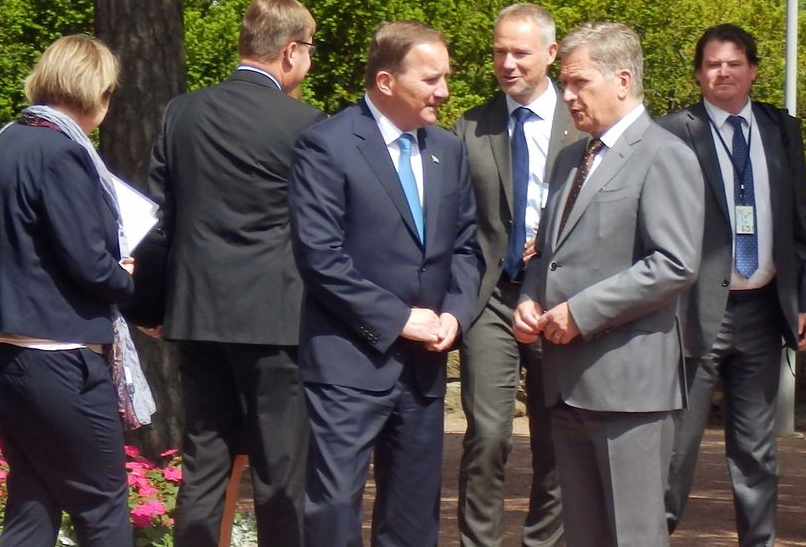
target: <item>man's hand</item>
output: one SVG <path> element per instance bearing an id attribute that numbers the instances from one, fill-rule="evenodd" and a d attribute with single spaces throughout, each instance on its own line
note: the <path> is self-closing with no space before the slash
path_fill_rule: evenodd
<path id="1" fill-rule="evenodd" d="M 530 260 L 537 252 L 535 244 L 536 240 L 536 234 L 528 239 L 524 247 L 524 250 L 522 258 L 524 264 L 528 264 Z"/>
<path id="2" fill-rule="evenodd" d="M 427 350 L 432 351 L 439 352 L 448 350 L 453 344 L 460 330 L 459 322 L 451 313 L 442 313 L 439 317 L 439 323 L 438 342 L 427 342 L 425 346 Z"/>
<path id="3" fill-rule="evenodd" d="M 133 275 L 135 266 L 135 259 L 132 257 L 123 257 L 120 262 L 120 266 L 125 270 L 131 275 Z"/>
<path id="4" fill-rule="evenodd" d="M 549 310 L 541 316 L 537 323 L 538 330 L 542 332 L 545 339 L 556 344 L 567 344 L 573 340 L 580 332 L 570 312 L 567 302 L 563 302 Z"/>
<path id="5" fill-rule="evenodd" d="M 163 339 L 163 325 L 159 325 L 152 328 L 147 327 L 137 326 L 137 329 L 149 336 L 153 338 L 159 339 Z"/>
<path id="6" fill-rule="evenodd" d="M 798 351 L 803 351 L 806 347 L 806 312 L 799 312 L 798 315 L 798 346 L 797 344 Z"/>
<path id="7" fill-rule="evenodd" d="M 435 343 L 439 342 L 440 324 L 440 318 L 432 310 L 425 308 L 412 308 L 408 319 L 401 332 L 400 336 L 410 340 L 429 343 Z"/>
<path id="8" fill-rule="evenodd" d="M 513 328 L 515 337 L 518 342 L 525 344 L 530 344 L 535 342 L 541 333 L 537 326 L 542 313 L 542 307 L 536 302 L 532 300 L 525 300 L 519 304 L 514 313 L 513 320 Z"/>

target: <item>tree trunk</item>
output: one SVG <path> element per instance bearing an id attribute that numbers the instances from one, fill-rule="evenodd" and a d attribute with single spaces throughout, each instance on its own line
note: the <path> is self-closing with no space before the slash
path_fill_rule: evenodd
<path id="1" fill-rule="evenodd" d="M 101 154 L 110 169 L 137 187 L 145 190 L 151 148 L 159 130 L 163 110 L 169 100 L 185 91 L 185 63 L 182 0 L 94 0 L 95 35 L 109 46 L 121 61 L 121 84 L 112 99 L 110 111 L 100 130 Z M 129 435 L 127 440 L 140 446 L 146 456 L 153 458 L 165 449 L 178 446 L 181 438 L 181 395 L 173 351 L 169 344 L 153 340 L 132 329 L 142 364 L 155 398 L 158 409 L 151 424 Z"/>

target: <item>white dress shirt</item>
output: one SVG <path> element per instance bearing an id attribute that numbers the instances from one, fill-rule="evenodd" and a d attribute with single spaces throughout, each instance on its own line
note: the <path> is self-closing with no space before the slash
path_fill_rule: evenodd
<path id="1" fill-rule="evenodd" d="M 736 271 L 734 262 L 732 270 L 730 290 L 743 290 L 760 288 L 768 284 L 774 277 L 776 272 L 772 254 L 772 241 L 773 233 L 769 175 L 763 143 L 752 109 L 752 105 L 749 100 L 739 114 L 746 122 L 742 124 L 745 138 L 749 146 L 753 176 L 754 198 L 756 210 L 756 231 L 758 242 L 758 269 L 748 280 Z M 731 114 L 721 109 L 704 99 L 704 105 L 711 122 L 711 131 L 719 163 L 734 240 L 733 248 L 735 253 L 735 213 L 734 190 L 734 169 L 729 153 L 732 146 L 734 127 L 726 120 Z"/>
<path id="2" fill-rule="evenodd" d="M 396 170 L 398 170 L 400 151 L 398 140 L 404 132 L 395 126 L 393 122 L 379 111 L 377 107 L 373 104 L 369 96 L 365 94 L 364 99 L 380 130 L 386 146 Z M 416 181 L 420 203 L 424 210 L 423 177 L 423 166 L 417 138 L 417 130 L 406 132 L 413 137 L 414 141 L 411 148 L 411 164 L 413 173 Z"/>
<path id="3" fill-rule="evenodd" d="M 508 133 L 511 140 L 515 124 L 512 114 L 514 110 L 520 107 L 526 107 L 536 115 L 529 118 L 524 124 L 524 133 L 526 138 L 529 157 L 529 171 L 530 175 L 527 190 L 527 202 L 525 216 L 526 239 L 523 243 L 535 235 L 539 224 L 542 210 L 545 206 L 548 194 L 548 179 L 549 173 L 545 172 L 555 109 L 558 98 L 553 84 L 549 80 L 547 88 L 536 100 L 527 105 L 521 105 L 506 95 L 506 100 L 508 111 Z"/>

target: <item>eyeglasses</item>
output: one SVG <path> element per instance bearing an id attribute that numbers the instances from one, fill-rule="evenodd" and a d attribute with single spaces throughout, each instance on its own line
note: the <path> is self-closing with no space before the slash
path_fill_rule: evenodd
<path id="1" fill-rule="evenodd" d="M 317 48 L 317 47 L 314 43 L 301 40 L 295 40 L 294 42 L 298 44 L 305 45 L 309 47 L 309 55 L 314 55 Z"/>

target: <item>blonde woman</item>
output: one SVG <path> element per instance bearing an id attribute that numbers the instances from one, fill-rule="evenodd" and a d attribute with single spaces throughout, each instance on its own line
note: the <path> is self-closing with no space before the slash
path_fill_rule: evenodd
<path id="1" fill-rule="evenodd" d="M 133 293 L 132 263 L 121 260 L 117 203 L 110 177 L 87 136 L 104 120 L 119 74 L 117 59 L 102 43 L 85 36 L 60 37 L 45 52 L 24 85 L 31 107 L 25 109 L 18 121 L 5 127 L 0 137 L 0 307 L 0 442 L 10 467 L 6 512 L 0 543 L 2 547 L 53 547 L 64 510 L 71 516 L 81 547 L 131 547 L 132 539 L 128 510 L 122 424 L 118 414 L 118 399 L 100 347 L 113 341 L 113 305 Z"/>

